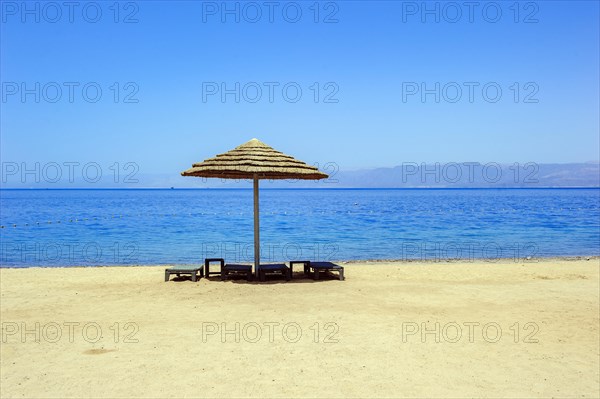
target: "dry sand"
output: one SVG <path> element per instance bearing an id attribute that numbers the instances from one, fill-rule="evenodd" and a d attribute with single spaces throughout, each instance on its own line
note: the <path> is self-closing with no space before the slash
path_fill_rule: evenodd
<path id="1" fill-rule="evenodd" d="M 599 259 L 573 261 L 552 259 L 518 264 L 508 260 L 492 263 L 354 263 L 346 265 L 347 281 L 298 279 L 288 283 L 273 280 L 264 284 L 212 280 L 163 282 L 163 267 L 40 268 L 0 270 L 2 341 L 1 345 L 0 394 L 1 398 L 142 397 L 457 397 L 600 397 Z"/>

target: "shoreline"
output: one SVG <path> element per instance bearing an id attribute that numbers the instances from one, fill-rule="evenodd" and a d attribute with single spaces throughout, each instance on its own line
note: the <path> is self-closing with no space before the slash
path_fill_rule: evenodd
<path id="1" fill-rule="evenodd" d="M 555 256 L 526 258 L 516 259 L 512 257 L 508 258 L 471 258 L 465 259 L 461 258 L 435 259 L 372 259 L 328 260 L 334 263 L 339 263 L 344 265 L 365 264 L 380 264 L 384 263 L 389 264 L 413 264 L 417 263 L 430 264 L 441 264 L 446 263 L 455 264 L 459 263 L 470 264 L 476 263 L 493 264 L 515 264 L 519 263 L 524 264 L 536 264 L 542 262 L 551 262 L 555 261 L 564 262 L 591 261 L 600 261 L 600 255 L 575 255 L 571 256 Z M 148 267 L 166 267 L 202 264 L 202 262 L 196 263 L 171 263 L 149 264 L 116 264 L 74 265 L 43 265 L 21 266 L 8 266 L 0 265 L 0 269 L 35 269 L 33 268 L 48 269 L 93 268 L 116 268 L 121 267 L 125 268 Z M 269 261 L 263 263 L 289 263 L 289 261 Z M 248 264 L 253 264 L 253 261 L 241 262 L 235 261 L 235 263 Z"/>
<path id="2" fill-rule="evenodd" d="M 600 186 L 541 186 L 537 187 L 517 186 L 482 186 L 478 187 L 466 186 L 453 187 L 449 186 L 419 186 L 415 187 L 294 187 L 261 187 L 261 191 L 264 190 L 499 190 L 579 190 L 591 189 L 598 190 Z M 27 188 L 9 187 L 2 187 L 0 191 L 28 191 L 79 190 L 248 190 L 254 190 L 249 187 L 51 187 L 31 187 Z M 251 179 L 247 181 L 251 184 Z"/>

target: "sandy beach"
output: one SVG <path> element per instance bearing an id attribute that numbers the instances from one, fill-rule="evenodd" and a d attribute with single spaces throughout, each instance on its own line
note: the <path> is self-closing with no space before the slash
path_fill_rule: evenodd
<path id="1" fill-rule="evenodd" d="M 438 263 L 362 262 L 345 264 L 347 281 L 298 279 L 287 282 L 274 279 L 266 283 L 248 283 L 244 280 L 222 282 L 214 278 L 163 282 L 163 267 L 122 267 L 0 269 L 2 335 L 0 369 L 0 394 L 1 398 L 250 397 L 357 397 L 600 397 L 599 259 L 584 260 L 551 259 L 517 263 L 513 261 Z"/>

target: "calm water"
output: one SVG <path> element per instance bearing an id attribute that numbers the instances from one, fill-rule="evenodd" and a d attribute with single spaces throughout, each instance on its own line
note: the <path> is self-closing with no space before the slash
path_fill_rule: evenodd
<path id="1" fill-rule="evenodd" d="M 565 189 L 383 190 L 272 190 L 261 190 L 261 249 L 263 261 L 286 261 L 296 259 L 423 259 L 518 258 L 569 255 L 600 255 L 600 189 Z M 253 213 L 252 190 L 168 190 L 1 190 L 0 260 L 3 267 L 134 264 L 198 263 L 205 257 L 225 257 L 228 262 L 253 262 Z"/>

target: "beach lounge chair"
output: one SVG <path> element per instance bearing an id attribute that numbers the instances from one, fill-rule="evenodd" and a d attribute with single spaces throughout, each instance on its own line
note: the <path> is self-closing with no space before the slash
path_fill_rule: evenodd
<path id="1" fill-rule="evenodd" d="M 282 263 L 280 264 L 268 264 L 260 265 L 259 272 L 259 281 L 266 281 L 266 274 L 281 274 L 288 282 L 291 278 L 291 269 Z"/>
<path id="2" fill-rule="evenodd" d="M 293 266 L 296 264 L 302 264 L 303 266 L 303 271 L 305 275 L 308 275 L 310 271 L 310 261 L 308 260 L 295 260 L 289 262 L 290 266 L 290 273 L 292 277 L 293 275 Z"/>
<path id="3" fill-rule="evenodd" d="M 212 275 L 220 275 L 225 263 L 225 262 L 223 258 L 206 258 L 204 262 L 205 274 L 208 279 Z M 210 267 L 211 263 L 217 263 L 217 261 L 220 265 L 220 270 L 211 272 Z"/>
<path id="4" fill-rule="evenodd" d="M 183 274 L 187 274 L 191 275 L 192 282 L 196 282 L 198 278 L 198 273 L 201 279 L 204 275 L 204 266 L 190 265 L 181 265 L 165 269 L 165 282 L 169 281 L 171 274 L 176 274 L 178 278 Z"/>
<path id="5" fill-rule="evenodd" d="M 309 265 L 310 268 L 313 269 L 313 275 L 315 280 L 319 280 L 319 275 L 321 271 L 334 271 L 338 273 L 339 280 L 345 280 L 344 273 L 344 268 L 338 265 L 331 262 L 313 262 L 311 261 Z"/>
<path id="6" fill-rule="evenodd" d="M 230 264 L 226 264 L 221 267 L 221 280 L 226 280 L 229 275 L 234 275 L 245 274 L 248 282 L 252 279 L 252 265 Z"/>

